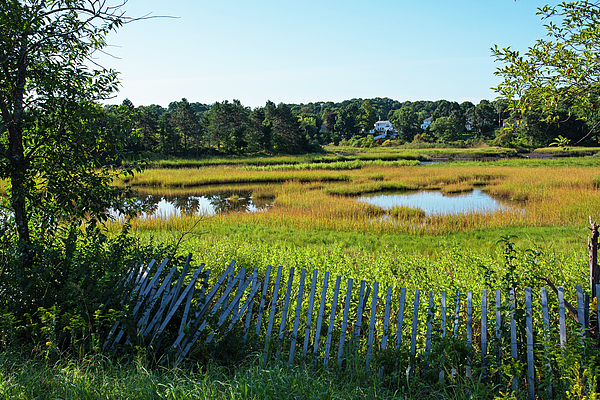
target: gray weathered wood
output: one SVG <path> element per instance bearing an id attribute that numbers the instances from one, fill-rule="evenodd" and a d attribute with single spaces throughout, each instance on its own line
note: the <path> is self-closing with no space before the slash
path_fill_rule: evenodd
<path id="1" fill-rule="evenodd" d="M 301 276 L 300 280 L 299 291 L 297 299 L 297 303 L 295 317 L 294 325 L 291 339 L 290 352 L 288 364 L 292 365 L 294 360 L 295 350 L 297 339 L 299 325 L 302 306 L 304 287 L 306 271 L 305 269 L 301 269 Z"/>
<path id="2" fill-rule="evenodd" d="M 469 349 L 469 352 L 467 356 L 466 376 L 469 378 L 471 377 L 472 360 L 472 356 L 473 330 L 472 325 L 473 317 L 472 319 L 473 309 L 473 296 L 472 291 L 467 291 L 467 319 L 466 323 L 467 335 L 467 345 Z"/>
<path id="3" fill-rule="evenodd" d="M 514 360 L 518 359 L 517 339 L 516 328 L 516 321 L 514 315 L 515 311 L 516 303 L 515 293 L 513 287 L 510 290 L 510 319 L 511 341 L 511 356 Z M 512 387 L 515 392 L 518 386 L 518 375 L 512 379 Z"/>
<path id="4" fill-rule="evenodd" d="M 398 316 L 397 321 L 396 344 L 396 349 L 398 349 L 401 345 L 401 340 L 403 325 L 403 321 L 405 306 L 405 302 L 406 288 L 401 288 Z"/>
<path id="5" fill-rule="evenodd" d="M 235 263 L 233 260 L 228 267 L 219 278 L 215 285 L 207 295 L 203 296 L 203 300 L 200 309 L 196 312 L 195 319 L 192 323 L 192 334 L 188 336 L 184 334 L 180 334 L 175 341 L 172 346 L 175 349 L 179 349 L 181 353 L 187 346 L 188 342 L 192 341 L 192 343 L 196 341 L 201 332 L 198 332 L 198 327 L 202 324 L 205 313 L 209 310 L 212 300 L 228 275 L 231 268 L 232 270 Z"/>
<path id="6" fill-rule="evenodd" d="M 353 281 L 351 278 L 349 278 L 347 288 L 342 322 L 340 335 L 340 339 L 338 351 L 338 364 L 341 365 L 343 356 L 346 336 L 347 326 L 352 293 Z"/>
<path id="7" fill-rule="evenodd" d="M 353 340 L 357 340 L 360 335 L 362 321 L 364 306 L 365 299 L 368 295 L 365 292 L 366 282 L 362 279 L 361 283 L 359 295 L 359 299 L 357 311 L 357 318 L 355 322 L 353 333 Z"/>
<path id="8" fill-rule="evenodd" d="M 276 312 L 276 308 L 278 295 L 282 272 L 283 267 L 279 266 L 276 278 L 275 287 L 274 285 L 272 299 L 270 310 L 270 316 L 268 321 L 268 325 L 265 339 L 264 356 L 264 361 L 266 362 L 268 355 L 268 351 L 269 345 L 271 338 L 272 330 L 274 322 L 274 317 Z"/>
<path id="9" fill-rule="evenodd" d="M 384 351 L 387 349 L 387 344 L 389 333 L 389 321 L 391 309 L 391 301 L 392 287 L 387 287 L 386 292 L 385 310 L 384 315 L 383 328 L 381 346 L 381 350 Z M 379 372 L 380 377 L 383 377 L 384 370 L 381 366 Z"/>
<path id="10" fill-rule="evenodd" d="M 564 291 L 564 287 L 558 287 L 558 291 L 559 313 L 559 326 L 560 348 L 564 349 L 566 342 L 566 319 L 565 310 Z"/>
<path id="11" fill-rule="evenodd" d="M 321 331 L 322 322 L 326 301 L 328 285 L 329 276 L 329 272 L 327 270 L 324 275 L 324 280 L 321 294 L 320 305 L 315 334 L 314 349 L 313 354 L 314 352 L 315 358 L 318 354 L 318 351 L 320 343 Z"/>
<path id="12" fill-rule="evenodd" d="M 483 289 L 482 293 L 481 308 L 481 358 L 482 366 L 485 366 L 486 362 L 487 348 L 487 291 Z"/>
<path id="13" fill-rule="evenodd" d="M 581 337 L 583 337 L 585 333 L 585 321 L 584 302 L 582 285 L 576 285 L 577 303 L 577 308 L 578 318 L 580 329 L 580 333 Z"/>
<path id="14" fill-rule="evenodd" d="M 318 271 L 316 268 L 313 272 L 311 287 L 311 291 L 309 301 L 309 306 L 308 308 L 306 325 L 304 339 L 303 353 L 303 357 L 306 357 L 307 355 L 310 338 L 312 323 L 315 296 L 317 283 Z"/>
<path id="15" fill-rule="evenodd" d="M 419 302 L 420 290 L 416 288 L 415 292 L 413 312 L 413 316 L 412 327 L 411 337 L 410 352 L 413 357 L 416 355 L 416 341 L 418 330 L 418 324 Z"/>
<path id="16" fill-rule="evenodd" d="M 206 264 L 202 264 L 194 273 L 189 284 L 188 284 L 186 288 L 176 301 L 171 306 L 161 324 L 157 330 L 155 335 L 150 342 L 149 347 L 156 343 L 158 336 L 161 335 L 175 313 L 177 309 L 188 295 L 188 294 L 193 288 L 197 279 L 205 265 Z M 189 261 L 191 257 L 188 257 L 188 264 Z"/>
<path id="17" fill-rule="evenodd" d="M 369 325 L 368 340 L 367 344 L 366 365 L 366 370 L 368 373 L 370 366 L 370 361 L 372 353 L 373 344 L 374 338 L 374 331 L 375 327 L 377 306 L 378 292 L 379 282 L 374 282 L 370 316 Z"/>
<path id="18" fill-rule="evenodd" d="M 268 264 L 265 276 L 265 280 L 260 301 L 259 309 L 257 318 L 257 322 L 255 332 L 259 337 L 261 328 L 264 310 L 265 310 L 265 306 L 266 298 L 268 287 L 271 271 L 272 266 Z"/>
<path id="19" fill-rule="evenodd" d="M 550 339 L 550 325 L 548 304 L 547 295 L 547 291 L 546 287 L 542 287 L 541 290 L 542 312 L 544 333 L 544 344 L 545 342 L 544 350 L 544 354 L 546 361 L 545 366 L 546 372 L 550 372 L 551 366 L 548 356 L 548 346 Z M 548 398 L 553 398 L 553 391 L 552 382 L 550 382 L 547 389 Z"/>
<path id="20" fill-rule="evenodd" d="M 329 354 L 332 340 L 332 336 L 335 320 L 335 316 L 337 307 L 337 303 L 341 281 L 341 277 L 337 275 L 336 281 L 332 303 L 328 330 L 327 337 L 325 345 L 324 360 L 324 365 L 327 366 L 329 361 Z"/>
<path id="21" fill-rule="evenodd" d="M 243 343 L 246 343 L 252 319 L 252 316 L 254 301 L 251 301 L 247 307 L 246 318 L 244 329 L 244 334 Z M 260 282 L 258 282 L 258 267 L 255 267 L 254 271 L 252 275 L 252 291 L 256 285 L 260 285 Z"/>
<path id="22" fill-rule="evenodd" d="M 496 325 L 495 330 L 496 339 L 498 344 L 498 362 L 500 366 L 502 362 L 502 353 L 501 330 L 501 293 L 500 289 L 496 289 L 495 292 L 496 307 L 495 310 L 495 321 Z"/>
<path id="23" fill-rule="evenodd" d="M 295 269 L 291 266 L 287 283 L 288 283 L 281 320 L 279 333 L 277 337 L 277 343 L 276 360 L 279 360 L 280 355 L 284 339 L 285 329 L 287 323 L 287 319 L 291 297 L 291 291 L 293 283 Z"/>
<path id="24" fill-rule="evenodd" d="M 428 309 L 428 313 L 426 327 L 426 340 L 425 355 L 429 355 L 431 349 L 432 333 L 433 317 L 434 319 L 433 310 L 434 305 L 433 302 L 433 291 L 429 291 Z"/>
<path id="25" fill-rule="evenodd" d="M 458 336 L 460 311 L 460 290 L 457 290 L 455 297 L 454 321 L 453 330 L 453 334 L 456 339 Z"/>
<path id="26" fill-rule="evenodd" d="M 527 358 L 528 370 L 528 395 L 530 400 L 535 400 L 535 383 L 534 360 L 534 356 L 533 345 L 534 347 L 533 330 L 532 296 L 530 287 L 525 287 L 526 314 L 525 312 L 526 326 Z"/>
<path id="27" fill-rule="evenodd" d="M 418 320 L 419 304 L 419 300 L 420 290 L 416 288 L 415 294 L 413 312 L 413 317 L 411 337 L 410 348 L 410 353 L 411 355 L 409 376 L 413 377 L 414 371 L 416 351 L 416 341 L 418 330 Z"/>

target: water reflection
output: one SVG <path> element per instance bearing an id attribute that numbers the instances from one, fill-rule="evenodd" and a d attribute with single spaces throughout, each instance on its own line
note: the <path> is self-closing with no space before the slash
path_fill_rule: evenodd
<path id="1" fill-rule="evenodd" d="M 500 202 L 479 190 L 473 190 L 472 192 L 453 195 L 446 195 L 439 192 L 427 191 L 366 196 L 359 197 L 357 200 L 381 207 L 385 209 L 390 209 L 396 206 L 403 206 L 422 209 L 428 215 L 435 214 L 439 215 L 467 213 L 476 211 L 479 212 L 492 212 L 509 208 L 510 206 Z"/>
<path id="2" fill-rule="evenodd" d="M 221 213 L 226 213 L 237 212 L 242 213 L 264 211 L 273 206 L 273 202 L 265 199 L 256 199 L 252 197 L 252 191 L 224 192 L 194 196 L 186 195 L 174 196 L 152 195 L 140 195 L 138 198 L 139 204 L 143 206 L 146 211 L 141 216 L 142 218 L 155 216 L 168 217 L 183 215 L 213 215 Z"/>

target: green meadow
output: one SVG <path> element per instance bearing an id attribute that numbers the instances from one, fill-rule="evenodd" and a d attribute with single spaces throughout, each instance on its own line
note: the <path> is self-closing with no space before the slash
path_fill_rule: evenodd
<path id="1" fill-rule="evenodd" d="M 483 288 L 485 276 L 477 272 L 480 265 L 500 271 L 504 268 L 503 252 L 507 236 L 519 251 L 535 250 L 541 268 L 538 274 L 565 285 L 585 284 L 587 280 L 587 235 L 590 215 L 593 220 L 599 211 L 600 158 L 503 158 L 492 162 L 468 161 L 422 164 L 417 159 L 429 159 L 434 152 L 429 149 L 378 149 L 344 152 L 343 159 L 337 154 L 302 156 L 220 159 L 201 161 L 204 165 L 173 168 L 173 164 L 186 165 L 183 160 L 172 160 L 169 168 L 159 167 L 160 162 L 123 182 L 142 194 L 178 196 L 203 195 L 226 192 L 252 191 L 252 198 L 271 202 L 273 206 L 264 211 L 243 213 L 235 212 L 206 215 L 155 216 L 131 220 L 135 234 L 147 240 L 177 243 L 179 251 L 193 253 L 196 260 L 219 269 L 235 259 L 239 266 L 264 268 L 269 264 L 325 270 L 344 276 L 403 287 L 439 290 L 452 287 Z M 375 193 L 437 191 L 449 195 L 469 192 L 477 189 L 508 206 L 496 211 L 474 210 L 463 214 L 429 215 L 418 208 L 398 207 L 389 210 L 373 205 L 356 201 L 356 196 Z M 455 152 L 465 154 L 465 149 L 435 149 Z M 113 223 L 109 228 L 117 232 L 121 223 Z M 503 150 L 495 150 L 497 155 L 508 154 Z"/>

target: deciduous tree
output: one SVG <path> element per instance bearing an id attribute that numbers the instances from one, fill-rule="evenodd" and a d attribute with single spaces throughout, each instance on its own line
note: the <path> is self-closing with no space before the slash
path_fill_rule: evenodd
<path id="1" fill-rule="evenodd" d="M 110 207 L 119 207 L 122 192 L 111 185 L 123 157 L 123 150 L 130 127 L 123 126 L 128 107 L 106 109 L 96 102 L 111 95 L 118 88 L 117 72 L 100 67 L 90 68 L 92 54 L 106 46 L 105 36 L 127 21 L 118 4 L 114 6 L 103 0 L 2 0 L 0 4 L 0 109 L 3 125 L 0 135 L 0 177 L 10 181 L 8 204 L 13 217 L 23 271 L 33 264 L 32 231 L 42 234 L 50 233 L 58 222 L 76 218 L 107 219 Z"/>
<path id="2" fill-rule="evenodd" d="M 553 7 L 547 5 L 538 9 L 538 13 L 546 23 L 547 37 L 536 42 L 523 55 L 509 47 L 503 48 L 495 47 L 491 50 L 497 61 L 503 64 L 495 73 L 504 80 L 494 89 L 504 98 L 515 100 L 513 107 L 521 112 L 539 109 L 545 121 L 560 122 L 560 111 L 568 109 L 571 115 L 575 114 L 580 118 L 587 119 L 600 105 L 598 97 L 600 93 L 600 1 L 577 1 L 563 2 Z M 590 130 L 580 141 L 589 136 L 600 123 L 600 120 L 592 125 Z"/>

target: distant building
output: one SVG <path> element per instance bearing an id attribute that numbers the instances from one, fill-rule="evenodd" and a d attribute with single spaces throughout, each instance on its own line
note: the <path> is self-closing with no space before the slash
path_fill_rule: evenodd
<path id="1" fill-rule="evenodd" d="M 426 118 L 421 125 L 421 127 L 424 131 L 425 130 L 430 127 L 430 126 L 432 122 L 432 117 L 428 117 L 430 118 Z"/>
<path id="2" fill-rule="evenodd" d="M 386 121 L 380 120 L 375 123 L 374 129 L 371 130 L 367 133 L 374 135 L 374 140 L 376 141 L 380 139 L 394 138 L 397 137 L 398 133 L 394 128 L 390 121 Z"/>

